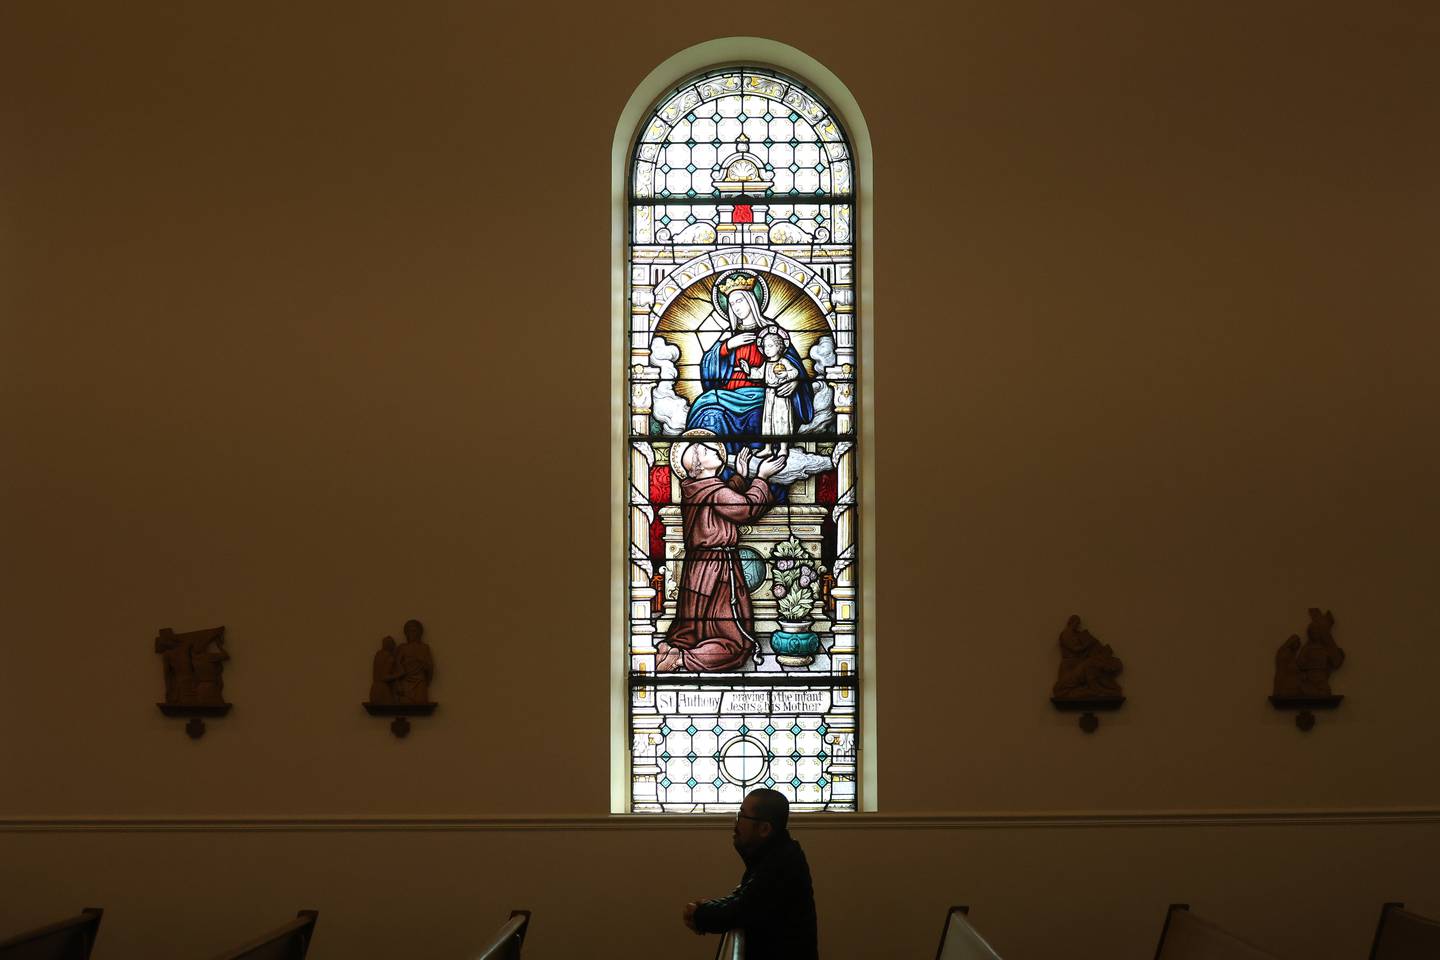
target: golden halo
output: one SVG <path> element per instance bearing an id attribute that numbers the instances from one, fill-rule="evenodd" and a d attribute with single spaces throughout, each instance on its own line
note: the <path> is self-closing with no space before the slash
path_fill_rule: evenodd
<path id="1" fill-rule="evenodd" d="M 726 453 L 723 444 L 719 443 L 717 434 L 710 430 L 702 428 L 693 428 L 683 432 L 677 440 L 670 446 L 670 466 L 673 473 L 681 479 L 687 479 L 687 474 L 683 464 L 684 455 L 693 443 L 702 442 L 699 438 L 712 438 L 715 442 L 710 445 L 718 449 L 722 460 L 726 458 Z M 691 438 L 688 442 L 684 438 Z"/>

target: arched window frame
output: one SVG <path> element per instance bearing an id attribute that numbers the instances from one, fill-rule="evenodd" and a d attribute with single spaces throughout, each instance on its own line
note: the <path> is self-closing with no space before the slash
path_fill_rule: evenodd
<path id="1" fill-rule="evenodd" d="M 628 264 L 629 172 L 637 131 L 659 98 L 688 77 L 731 66 L 767 67 L 796 78 L 822 97 L 847 131 L 854 159 L 855 300 L 859 320 L 857 334 L 858 494 L 860 569 L 859 596 L 860 720 L 857 766 L 857 811 L 866 812 L 878 810 L 876 683 L 875 532 L 873 331 L 875 320 L 872 274 L 873 252 L 873 158 L 868 128 L 856 100 L 839 78 L 815 59 L 793 47 L 764 38 L 732 37 L 705 42 L 681 51 L 657 66 L 633 92 L 616 125 L 611 154 L 611 342 L 612 516 L 611 531 L 610 718 L 611 748 L 610 807 L 613 814 L 631 813 L 628 622 L 630 581 L 626 556 L 629 537 L 627 462 Z"/>

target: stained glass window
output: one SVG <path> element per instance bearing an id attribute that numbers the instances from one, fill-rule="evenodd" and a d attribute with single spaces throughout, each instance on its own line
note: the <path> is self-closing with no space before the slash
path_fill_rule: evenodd
<path id="1" fill-rule="evenodd" d="M 757 785 L 785 792 L 796 811 L 855 811 L 860 688 L 858 535 L 854 158 L 844 128 L 819 94 L 775 71 L 737 67 L 706 73 L 670 91 L 640 125 L 629 167 L 626 481 L 628 600 L 626 642 L 630 752 L 630 809 L 634 812 L 730 812 Z"/>

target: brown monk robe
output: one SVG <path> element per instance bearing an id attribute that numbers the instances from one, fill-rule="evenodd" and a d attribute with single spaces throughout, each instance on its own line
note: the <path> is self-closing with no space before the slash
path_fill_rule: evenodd
<path id="1" fill-rule="evenodd" d="M 683 563 L 676 618 L 665 640 L 657 644 L 659 673 L 680 670 L 707 672 L 739 669 L 756 650 L 752 606 L 738 554 L 740 525 L 756 522 L 774 505 L 774 498 L 766 481 L 783 467 L 784 459 L 762 460 L 754 478 L 744 478 L 749 458 L 745 452 L 737 462 L 738 473 L 726 482 L 717 477 L 724 464 L 723 447 L 716 443 L 695 442 L 684 453 L 681 510 L 686 550 Z"/>

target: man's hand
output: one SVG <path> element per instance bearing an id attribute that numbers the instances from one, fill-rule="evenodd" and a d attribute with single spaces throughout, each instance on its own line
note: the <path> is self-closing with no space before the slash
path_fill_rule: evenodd
<path id="1" fill-rule="evenodd" d="M 742 477 L 750 476 L 751 452 L 750 448 L 746 447 L 741 450 L 737 456 L 735 464 L 735 473 Z"/>
<path id="2" fill-rule="evenodd" d="M 731 350 L 744 346 L 752 344 L 756 341 L 756 334 L 753 332 L 742 332 L 734 335 L 728 339 L 727 345 Z"/>
<path id="3" fill-rule="evenodd" d="M 683 915 L 683 920 L 686 927 L 699 936 L 702 932 L 695 926 L 694 916 L 698 906 L 698 902 L 692 901 L 684 906 Z"/>
<path id="4" fill-rule="evenodd" d="M 757 478 L 767 481 L 782 470 L 788 458 L 788 451 L 785 455 L 777 457 L 768 458 L 761 461 L 757 470 Z"/>

